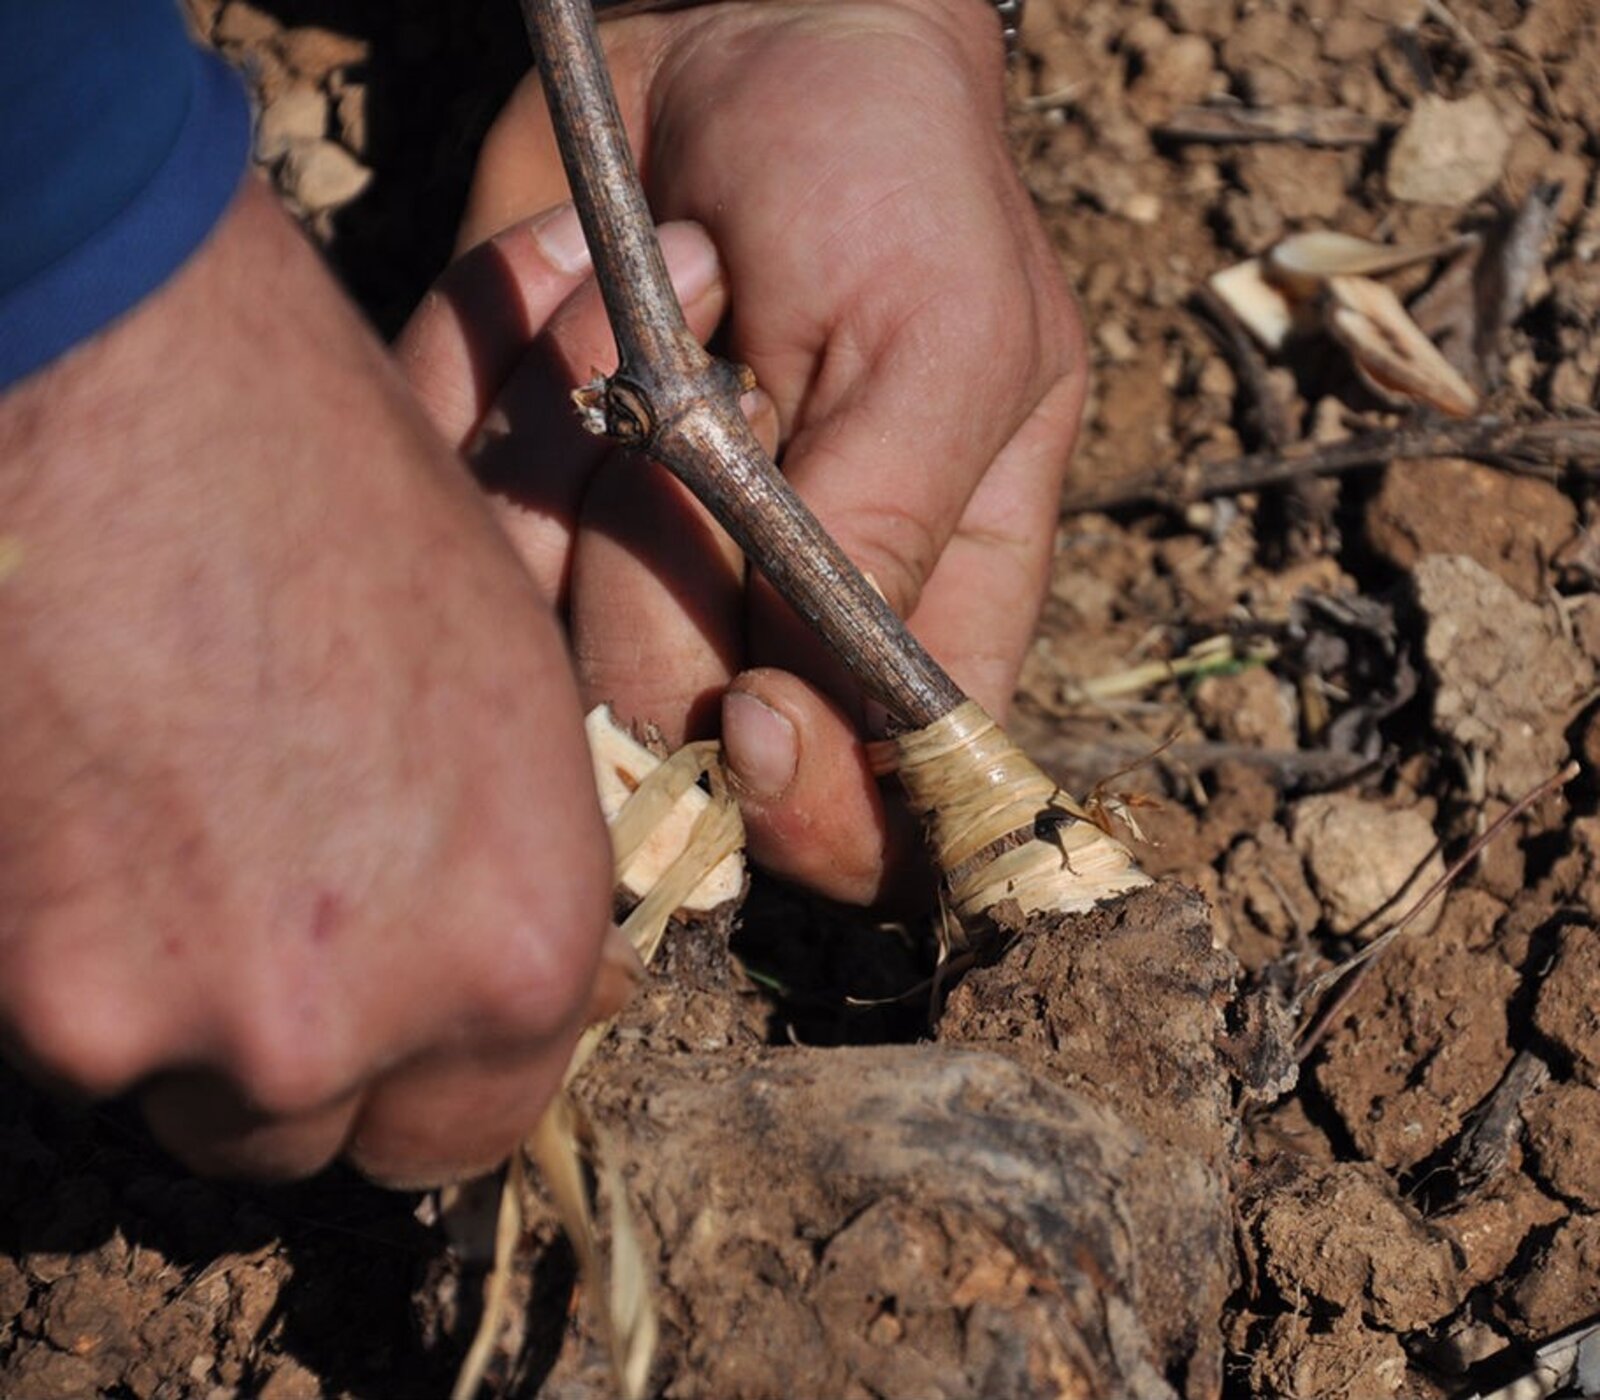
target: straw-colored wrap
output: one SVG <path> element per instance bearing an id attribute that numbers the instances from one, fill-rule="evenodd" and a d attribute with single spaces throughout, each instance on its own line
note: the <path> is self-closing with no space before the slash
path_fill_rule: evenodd
<path id="1" fill-rule="evenodd" d="M 955 914 L 964 921 L 975 919 L 1006 899 L 1016 900 L 1024 912 L 1046 911 L 1075 912 L 1150 883 L 1126 847 L 1097 827 L 1081 806 L 1056 786 L 1004 733 L 978 704 L 968 701 L 930 726 L 898 737 L 899 773 L 912 809 L 927 822 L 930 842 L 946 878 Z"/>

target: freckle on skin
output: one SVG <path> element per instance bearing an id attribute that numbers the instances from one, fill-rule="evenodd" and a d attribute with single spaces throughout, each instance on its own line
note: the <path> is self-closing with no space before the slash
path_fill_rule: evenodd
<path id="1" fill-rule="evenodd" d="M 314 943 L 321 944 L 331 941 L 341 917 L 340 903 L 336 895 L 330 892 L 323 892 L 317 897 L 311 927 L 311 938 Z"/>

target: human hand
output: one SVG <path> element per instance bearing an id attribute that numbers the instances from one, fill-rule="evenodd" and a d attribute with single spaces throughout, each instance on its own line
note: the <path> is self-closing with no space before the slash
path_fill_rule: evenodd
<path id="1" fill-rule="evenodd" d="M 695 220 L 709 230 L 725 265 L 731 309 L 723 334 L 727 354 L 751 366 L 772 402 L 787 477 L 928 648 L 990 713 L 1004 715 L 1044 589 L 1059 490 L 1083 401 L 1080 332 L 1055 259 L 1009 161 L 1001 132 L 1000 43 L 994 12 L 976 0 L 768 0 L 608 22 L 601 27 L 620 101 L 658 218 Z M 673 742 L 720 722 L 755 857 L 769 868 L 846 901 L 872 901 L 907 844 L 904 819 L 886 815 L 859 741 L 863 715 L 850 687 L 762 582 L 747 588 L 732 544 L 657 466 L 574 443 L 554 491 L 536 444 L 518 442 L 519 401 L 532 378 L 503 392 L 483 442 L 504 518 L 536 575 L 570 583 L 565 596 L 585 699 L 610 699 L 625 717 L 654 721 Z M 467 246 L 512 221 L 568 198 L 537 82 L 526 80 L 496 124 L 481 159 L 461 242 Z M 574 382 L 615 363 L 605 340 L 549 352 Z"/>
<path id="2" fill-rule="evenodd" d="M 609 846 L 593 792 L 575 687 L 557 623 L 505 542 L 466 472 L 430 428 L 394 368 L 265 191 L 252 184 L 182 273 L 120 324 L 0 397 L 0 532 L 10 564 L 0 592 L 0 1045 L 45 1079 L 96 1096 L 136 1088 L 157 1135 L 195 1168 L 271 1176 L 308 1173 L 342 1151 L 378 1180 L 418 1185 L 485 1168 L 506 1156 L 554 1090 L 585 1016 L 614 1007 L 629 978 L 616 964 L 595 981 L 612 895 Z M 522 309 L 537 324 L 582 277 L 526 259 Z"/>

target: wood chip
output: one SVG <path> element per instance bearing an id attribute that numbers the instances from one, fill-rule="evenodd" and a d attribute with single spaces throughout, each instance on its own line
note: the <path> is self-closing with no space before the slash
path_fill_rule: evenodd
<path id="1" fill-rule="evenodd" d="M 1413 322 L 1396 295 L 1384 285 L 1366 277 L 1338 276 L 1329 279 L 1325 316 L 1329 330 L 1346 348 L 1366 384 L 1390 402 L 1426 404 L 1454 417 L 1469 417 L 1479 405 L 1477 393 Z"/>

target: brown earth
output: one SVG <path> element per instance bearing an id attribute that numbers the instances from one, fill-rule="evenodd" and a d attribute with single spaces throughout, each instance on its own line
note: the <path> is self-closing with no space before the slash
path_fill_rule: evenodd
<path id="1" fill-rule="evenodd" d="M 1152 842 L 1142 859 L 1169 883 L 1064 928 L 1019 925 L 993 960 L 929 995 L 932 938 L 925 926 L 874 926 L 758 886 L 733 947 L 748 974 L 681 942 L 588 1075 L 583 1094 L 625 1175 L 657 1273 L 664 1334 L 653 1383 L 664 1396 L 1463 1396 L 1516 1375 L 1534 1347 L 1600 1312 L 1600 792 L 1588 774 L 1519 818 L 1295 1053 L 1296 1000 L 1319 972 L 1366 943 L 1515 798 L 1570 757 L 1599 760 L 1600 530 L 1586 472 L 1562 461 L 1485 463 L 1445 451 L 1232 497 L 1061 518 L 1052 591 L 1022 685 L 1016 733 L 1082 792 L 1179 735 L 1160 757 L 1110 781 Z M 1424 420 L 1373 395 L 1332 340 L 1314 335 L 1274 355 L 1219 332 L 1196 296 L 1209 275 L 1307 227 L 1410 243 L 1496 229 L 1540 181 L 1560 181 L 1551 228 L 1512 324 L 1478 339 L 1438 260 L 1390 278 L 1502 416 L 1593 413 L 1599 372 L 1600 14 L 1580 0 L 1032 0 L 1011 123 L 1023 169 L 1086 311 L 1094 381 L 1073 489 L 1182 463 L 1190 481 L 1237 455 Z M 337 1170 L 295 1189 L 255 1190 L 185 1179 L 121 1106 L 65 1106 L 8 1079 L 0 1108 L 0 1394 L 21 1397 L 426 1396 L 447 1390 L 476 1312 L 479 1266 L 453 1258 L 419 1198 L 380 1192 Z M 447 256 L 476 143 L 524 64 L 514 5 L 416 0 L 190 0 L 197 27 L 248 72 L 263 107 L 258 153 L 377 325 L 392 332 Z M 503 1394 L 603 1395 L 609 1382 L 569 1252 L 543 1217 L 528 1234 L 520 1326 L 492 1380 Z M 1193 103 L 1273 115 L 1296 139 L 1196 140 Z M 1214 637 L 1221 648 L 1187 677 L 1105 686 L 1143 662 L 1183 661 Z"/>

